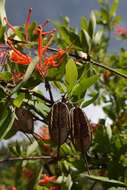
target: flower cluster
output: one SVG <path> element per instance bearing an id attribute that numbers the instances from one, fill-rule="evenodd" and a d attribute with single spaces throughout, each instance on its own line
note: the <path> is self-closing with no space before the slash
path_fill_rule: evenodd
<path id="1" fill-rule="evenodd" d="M 39 184 L 40 185 L 45 185 L 56 180 L 56 176 L 51 176 L 45 175 L 40 179 Z"/>
<path id="2" fill-rule="evenodd" d="M 35 70 L 39 73 L 42 78 L 45 78 L 50 68 L 54 68 L 59 67 L 62 59 L 66 52 L 66 50 L 60 49 L 55 53 L 48 55 L 48 51 L 53 41 L 56 31 L 55 29 L 47 31 L 44 30 L 45 26 L 47 25 L 49 21 L 47 19 L 44 23 L 44 24 L 36 26 L 36 27 L 33 32 L 33 35 L 37 36 L 37 42 L 38 46 L 37 50 L 39 59 L 39 61 L 36 65 Z M 14 40 L 11 36 L 7 37 L 7 44 L 9 48 L 9 58 L 11 62 L 22 65 L 29 65 L 32 61 L 32 57 L 22 52 L 17 47 L 17 45 L 15 48 Z M 30 23 L 30 16 L 31 18 L 32 9 L 29 9 L 29 10 L 24 26 L 24 36 L 23 41 L 30 44 L 32 42 L 30 39 L 28 31 L 29 31 Z M 4 18 L 4 20 L 9 29 L 14 33 L 14 36 L 17 36 L 17 32 L 15 28 L 10 24 L 7 18 Z M 45 38 L 46 36 L 46 41 L 44 40 Z M 29 49 L 30 51 L 30 46 Z"/>

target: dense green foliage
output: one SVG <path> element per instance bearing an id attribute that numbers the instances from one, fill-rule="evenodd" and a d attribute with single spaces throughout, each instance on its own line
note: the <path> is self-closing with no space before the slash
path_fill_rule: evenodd
<path id="1" fill-rule="evenodd" d="M 2 61 L 2 55 L 0 58 L 1 62 L 0 83 L 0 140 L 10 139 L 17 131 L 26 132 L 26 140 L 19 139 L 16 143 L 10 143 L 6 151 L 0 151 L 0 187 L 8 189 L 14 186 L 19 190 L 47 190 L 53 188 L 64 190 L 73 190 L 80 189 L 84 190 L 91 189 L 106 189 L 113 190 L 117 189 L 122 190 L 126 189 L 127 183 L 127 162 L 126 158 L 127 152 L 127 103 L 126 99 L 127 91 L 126 83 L 127 77 L 127 68 L 126 64 L 127 52 L 125 49 L 121 49 L 117 54 L 109 53 L 108 49 L 111 38 L 115 38 L 112 33 L 121 20 L 120 16 L 116 16 L 116 12 L 119 4 L 119 0 L 114 0 L 111 5 L 107 0 L 98 0 L 100 10 L 91 12 L 89 20 L 84 16 L 81 17 L 79 30 L 70 26 L 68 18 L 64 18 L 60 22 L 56 21 L 51 22 L 53 27 L 57 29 L 57 33 L 45 55 L 42 59 L 43 65 L 47 55 L 48 56 L 54 55 L 61 48 L 65 50 L 64 56 L 56 61 L 60 62 L 59 67 L 48 67 L 44 73 L 44 77 L 36 70 L 36 66 L 39 60 L 37 51 L 38 47 L 38 36 L 35 32 L 36 28 L 39 24 L 35 22 L 30 23 L 28 29 L 29 41 L 25 42 L 25 25 L 15 28 L 15 32 L 10 29 L 1 23 L 0 30 L 0 43 L 6 45 L 7 38 L 14 40 L 13 44 L 16 49 L 32 57 L 32 62 L 29 64 L 18 64 L 12 61 L 9 56 L 10 50 L 6 49 L 6 59 Z M 79 106 L 83 109 L 91 104 L 101 105 L 106 115 L 113 123 L 109 126 L 106 125 L 106 119 L 101 120 L 96 124 L 90 124 L 92 132 L 92 142 L 90 148 L 86 154 L 90 175 L 88 175 L 86 163 L 82 153 L 78 152 L 70 141 L 65 142 L 60 148 L 60 160 L 54 159 L 57 152 L 58 144 L 48 139 L 48 134 L 44 134 L 48 123 L 48 115 L 54 102 L 61 101 L 63 97 L 67 100 L 68 107 Z M 34 120 L 34 127 L 31 123 L 31 128 L 27 130 L 28 124 L 24 123 L 32 116 L 26 115 L 17 125 L 13 125 L 16 119 L 16 111 L 19 107 L 30 111 Z M 39 180 L 42 174 L 58 177 L 55 181 L 38 185 Z M 123 33 L 117 32 L 120 39 L 126 40 L 127 34 L 123 30 Z M 49 41 L 48 37 L 44 35 L 43 40 L 44 48 Z M 41 122 L 41 129 L 38 133 L 37 119 Z M 0 45 L 0 54 L 4 47 Z M 42 137 L 41 140 L 36 133 Z M 12 158 L 16 156 L 16 161 Z M 13 161 L 8 161 L 10 157 Z M 32 159 L 36 157 L 41 159 Z M 24 159 L 31 158 L 28 160 Z"/>

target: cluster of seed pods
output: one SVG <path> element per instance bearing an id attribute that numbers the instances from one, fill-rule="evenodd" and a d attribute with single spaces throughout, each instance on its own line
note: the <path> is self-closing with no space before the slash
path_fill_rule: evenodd
<path id="1" fill-rule="evenodd" d="M 55 141 L 58 145 L 59 146 L 66 142 L 67 138 L 70 137 L 72 142 L 76 149 L 84 154 L 88 149 L 91 143 L 91 135 L 90 126 L 87 117 L 83 111 L 78 107 L 74 107 L 69 110 L 67 105 L 63 102 L 56 102 L 52 107 L 50 112 L 49 115 L 49 132 L 52 140 Z"/>

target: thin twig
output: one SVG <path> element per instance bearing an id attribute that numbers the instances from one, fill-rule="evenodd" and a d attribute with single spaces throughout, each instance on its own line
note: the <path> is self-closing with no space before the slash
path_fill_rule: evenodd
<path id="1" fill-rule="evenodd" d="M 1 163 L 12 161 L 18 161 L 31 160 L 44 160 L 42 159 L 46 160 L 44 159 L 48 160 L 46 159 L 52 159 L 52 157 L 50 156 L 35 156 L 31 157 L 12 157 L 5 159 L 0 160 L 0 164 Z"/>
<path id="2" fill-rule="evenodd" d="M 53 95 L 52 94 L 51 87 L 49 81 L 45 80 L 45 86 L 46 90 L 48 90 L 51 102 L 52 102 L 53 105 L 54 102 Z"/>

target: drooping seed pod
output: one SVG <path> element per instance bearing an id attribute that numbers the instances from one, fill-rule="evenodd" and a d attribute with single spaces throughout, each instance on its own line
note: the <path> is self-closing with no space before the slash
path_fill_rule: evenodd
<path id="1" fill-rule="evenodd" d="M 49 131 L 51 139 L 59 145 L 63 144 L 64 142 L 65 144 L 66 139 L 67 139 L 70 127 L 69 112 L 69 110 L 66 104 L 62 102 L 56 102 L 58 103 L 54 103 L 49 114 Z"/>
<path id="2" fill-rule="evenodd" d="M 91 143 L 91 134 L 90 127 L 87 117 L 83 111 L 78 107 L 75 107 L 70 110 L 71 127 L 71 135 L 72 141 L 76 149 L 83 153 L 85 153 L 88 149 Z"/>
<path id="3" fill-rule="evenodd" d="M 16 108 L 16 112 L 15 110 L 16 116 L 17 118 L 15 120 L 13 125 L 13 129 L 16 131 L 21 131 L 25 133 L 28 133 L 33 134 L 33 129 L 34 125 L 33 116 L 30 111 L 23 108 Z"/>

